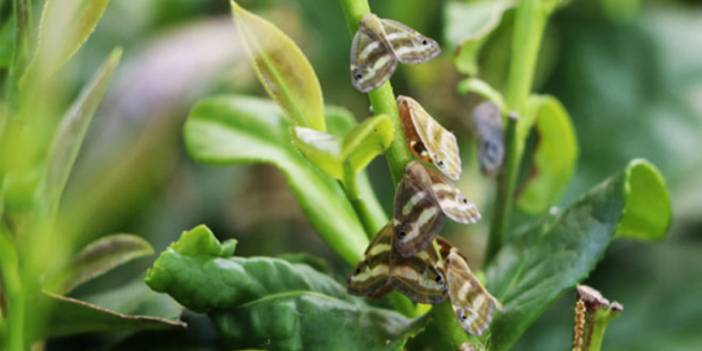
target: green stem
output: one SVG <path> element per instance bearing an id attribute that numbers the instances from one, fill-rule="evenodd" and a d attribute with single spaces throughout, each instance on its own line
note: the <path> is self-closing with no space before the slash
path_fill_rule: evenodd
<path id="1" fill-rule="evenodd" d="M 14 243 L 3 225 L 0 228 L 0 267 L 7 299 L 7 311 L 6 349 L 9 351 L 25 351 L 25 323 L 24 321 L 26 313 L 25 296 L 22 289 L 17 251 Z"/>
<path id="2" fill-rule="evenodd" d="M 375 115 L 384 114 L 388 114 L 392 118 L 394 129 L 394 136 L 393 141 L 386 153 L 386 157 L 394 184 L 397 184 L 401 178 L 406 164 L 411 160 L 411 156 L 407 148 L 404 135 L 397 108 L 395 96 L 390 82 L 388 81 L 376 89 L 368 93 L 373 112 Z M 341 6 L 343 10 L 348 28 L 352 36 L 356 33 L 359 24 L 363 16 L 371 12 L 367 0 L 340 0 Z"/>
<path id="3" fill-rule="evenodd" d="M 522 0 L 517 10 L 513 35 L 512 50 L 506 97 L 506 103 L 510 113 L 516 112 L 517 116 L 524 116 L 526 112 L 526 103 L 532 87 L 534 73 L 542 36 L 545 28 L 548 12 L 540 0 Z M 506 144 L 505 165 L 497 183 L 497 201 L 492 219 L 486 254 L 486 263 L 490 261 L 499 249 L 509 227 L 509 223 L 514 200 L 515 184 L 521 160 L 524 140 L 518 140 L 519 136 L 527 133 L 516 133 L 520 127 L 516 120 L 508 119 L 505 144 Z"/>
<path id="4" fill-rule="evenodd" d="M 385 221 L 379 221 L 379 217 L 369 207 L 367 203 L 363 198 L 359 188 L 357 176 L 353 169 L 349 165 L 345 163 L 342 184 L 342 186 L 348 199 L 351 203 L 364 228 L 368 239 L 372 239 L 375 234 L 385 223 Z"/>

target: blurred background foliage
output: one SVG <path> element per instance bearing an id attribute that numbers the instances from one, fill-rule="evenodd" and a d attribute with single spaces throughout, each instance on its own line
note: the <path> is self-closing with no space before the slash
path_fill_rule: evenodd
<path id="1" fill-rule="evenodd" d="M 565 205 L 637 156 L 647 158 L 659 167 L 668 181 L 674 207 L 673 227 L 666 241 L 650 244 L 617 240 L 586 283 L 625 305 L 625 313 L 609 327 L 605 350 L 696 350 L 702 347 L 702 306 L 699 302 L 702 280 L 702 144 L 702 4 L 692 0 L 570 0 L 549 22 L 539 60 L 535 90 L 559 97 L 575 123 L 580 153 L 577 169 L 563 201 Z M 185 154 L 181 136 L 184 119 L 193 102 L 207 95 L 233 92 L 263 95 L 235 34 L 227 0 L 113 0 L 93 35 L 66 69 L 63 88 L 73 97 L 115 45 L 124 47 L 123 60 L 91 128 L 66 192 L 66 203 L 80 205 L 82 196 L 96 189 L 112 189 L 99 193 L 84 240 L 114 232 L 140 233 L 159 253 L 184 229 L 205 222 L 213 231 L 239 240 L 238 254 L 245 256 L 308 252 L 328 259 L 340 277 L 348 271 L 313 232 L 279 173 L 269 166 L 214 167 L 196 164 Z M 327 103 L 349 107 L 360 119 L 368 115 L 366 97 L 352 89 L 348 77 L 349 37 L 337 1 L 301 0 L 241 0 L 240 4 L 277 24 L 302 48 L 317 72 Z M 445 46 L 443 57 L 421 66 L 402 66 L 392 80 L 396 91 L 414 97 L 459 137 L 466 167 L 460 186 L 489 215 L 493 194 L 492 181 L 479 176 L 469 115 L 478 98 L 458 95 L 455 87 L 461 78 L 452 64 L 453 49 Z M 570 344 L 574 294 L 569 294 L 553 305 L 514 348 L 520 350 L 563 350 Z M 380 16 L 397 19 L 432 37 L 444 39 L 444 1 L 371 1 L 371 6 Z M 498 29 L 485 44 L 479 58 L 482 79 L 499 82 L 506 73 L 511 16 L 509 11 Z M 461 247 L 474 265 L 481 263 L 488 222 L 472 226 L 448 226 L 447 236 Z M 112 289 L 142 274 L 150 261 L 143 258 L 78 289 L 74 295 L 85 296 Z M 159 344 L 202 345 L 213 339 L 205 320 L 194 315 L 186 317 L 191 329 Z M 384 206 L 390 210 L 392 190 L 384 161 L 375 160 L 368 171 Z M 49 349 L 56 350 L 103 345 L 105 336 L 86 335 L 50 341 Z M 145 333 L 109 339 L 124 348 L 152 343 L 154 334 Z M 0 12 L 6 18 L 10 5 L 2 0 Z M 534 219 L 522 213 L 515 226 Z M 0 38 L 8 33 L 9 22 L 0 26 Z M 0 62 L 7 59 L 7 47 L 1 47 Z"/>

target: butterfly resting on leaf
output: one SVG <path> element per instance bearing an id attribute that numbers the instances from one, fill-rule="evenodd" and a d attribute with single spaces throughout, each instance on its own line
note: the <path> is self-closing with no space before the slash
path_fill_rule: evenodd
<path id="1" fill-rule="evenodd" d="M 437 42 L 423 35 L 403 24 L 394 20 L 382 19 L 373 14 L 367 14 L 362 18 L 358 30 L 353 39 L 351 50 L 351 75 L 352 85 L 358 90 L 365 93 L 377 88 L 390 78 L 397 67 L 398 63 L 413 64 L 423 63 L 432 59 L 439 55 L 441 50 Z"/>

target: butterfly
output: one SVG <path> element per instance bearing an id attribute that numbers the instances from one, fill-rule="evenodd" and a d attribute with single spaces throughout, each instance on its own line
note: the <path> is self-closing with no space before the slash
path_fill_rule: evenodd
<path id="1" fill-rule="evenodd" d="M 351 294 L 364 295 L 374 298 L 380 297 L 395 288 L 409 297 L 415 302 L 436 304 L 441 302 L 447 297 L 447 286 L 443 275 L 438 268 L 438 254 L 434 248 L 430 247 L 414 256 L 407 258 L 399 256 L 393 249 L 394 232 L 392 224 L 388 223 L 377 234 L 366 250 L 363 259 L 358 265 L 348 280 L 348 290 Z"/>
<path id="2" fill-rule="evenodd" d="M 456 317 L 465 331 L 473 335 L 479 336 L 490 326 L 495 310 L 504 310 L 500 303 L 480 282 L 470 269 L 465 259 L 456 248 L 440 236 L 437 240 L 441 258 L 440 265 L 446 278 L 449 298 Z"/>
<path id="3" fill-rule="evenodd" d="M 498 173 L 502 165 L 504 157 L 504 139 L 501 113 L 499 107 L 495 104 L 489 101 L 485 101 L 477 106 L 473 111 L 473 119 L 477 134 L 478 140 L 478 151 L 481 170 L 483 173 L 490 176 Z"/>
<path id="4" fill-rule="evenodd" d="M 461 161 L 457 142 L 454 134 L 448 131 L 429 115 L 419 103 L 410 97 L 402 96 L 398 96 L 397 101 L 398 108 L 403 128 L 410 150 L 419 158 L 426 162 L 432 163 L 445 175 L 454 181 L 460 179 L 461 169 Z"/>
<path id="5" fill-rule="evenodd" d="M 377 88 L 390 78 L 399 63 L 416 64 L 428 61 L 439 55 L 441 51 L 437 42 L 423 35 L 399 22 L 387 19 L 382 19 L 373 14 L 367 14 L 362 18 L 358 30 L 353 39 L 351 49 L 351 78 L 353 86 L 358 90 L 365 93 Z"/>
<path id="6" fill-rule="evenodd" d="M 480 214 L 476 206 L 461 194 L 460 190 L 443 177 L 439 172 L 427 168 L 417 161 L 411 161 L 407 166 L 396 192 L 394 214 L 394 222 L 397 239 L 393 245 L 402 257 L 407 257 L 425 249 L 432 242 L 440 228 L 445 217 L 461 223 L 474 223 L 480 218 Z"/>

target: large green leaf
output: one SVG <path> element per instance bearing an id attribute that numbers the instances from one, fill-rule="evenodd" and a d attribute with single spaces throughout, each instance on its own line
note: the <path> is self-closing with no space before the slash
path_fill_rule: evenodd
<path id="1" fill-rule="evenodd" d="M 231 1 L 234 20 L 245 48 L 252 61 L 260 81 L 272 98 L 277 101 L 290 117 L 299 125 L 316 129 L 321 131 L 325 130 L 324 108 L 321 88 L 312 66 L 302 52 L 292 40 L 273 24 L 241 8 L 235 1 Z"/>
<path id="2" fill-rule="evenodd" d="M 93 32 L 109 3 L 109 0 L 77 0 L 73 1 L 47 0 L 43 9 L 38 34 L 38 44 L 32 60 L 23 79 L 32 78 L 36 74 L 44 76 L 53 74 L 73 56 Z"/>
<path id="3" fill-rule="evenodd" d="M 140 280 L 107 292 L 78 299 L 49 293 L 43 296 L 53 304 L 46 328 L 36 337 L 41 338 L 61 336 L 92 332 L 134 331 L 176 328 L 185 328 L 186 324 L 177 319 L 182 312 L 182 307 L 169 297 L 152 291 Z"/>
<path id="4" fill-rule="evenodd" d="M 519 194 L 517 205 L 524 212 L 533 214 L 542 213 L 558 202 L 574 172 L 578 153 L 578 148 L 575 132 L 568 113 L 559 101 L 551 96 L 532 96 L 529 100 L 528 115 L 533 116 L 535 131 L 537 138 L 529 177 L 524 184 Z"/>
<path id="5" fill-rule="evenodd" d="M 497 315 L 491 328 L 491 339 L 494 350 L 507 350 L 535 319 L 560 295 L 586 277 L 601 257 L 612 239 L 619 233 L 625 235 L 634 229 L 626 230 L 623 228 L 636 228 L 635 232 L 655 237 L 665 235 L 671 216 L 670 207 L 661 210 L 650 223 L 640 221 L 641 210 L 653 202 L 668 203 L 667 191 L 662 181 L 650 182 L 651 179 L 662 179 L 660 172 L 651 164 L 642 160 L 634 160 L 619 174 L 610 178 L 594 188 L 574 204 L 559 214 L 553 215 L 514 238 L 501 248 L 492 264 L 487 268 L 488 288 L 505 305 L 505 312 Z"/>
<path id="6" fill-rule="evenodd" d="M 114 234 L 99 239 L 89 244 L 84 248 L 80 252 L 68 268 L 60 274 L 59 279 L 62 287 L 60 292 L 63 293 L 69 292 L 78 286 L 107 272 L 118 266 L 140 257 L 153 254 L 153 250 L 150 244 L 143 239 L 137 236 L 128 234 Z"/>
<path id="7" fill-rule="evenodd" d="M 303 156 L 292 143 L 290 135 L 291 122 L 282 116 L 282 112 L 276 105 L 267 100 L 243 97 L 224 97 L 208 98 L 198 103 L 191 112 L 184 128 L 185 142 L 189 153 L 195 161 L 217 164 L 229 164 L 251 162 L 260 162 L 274 165 L 284 174 L 294 194 L 307 217 L 325 241 L 349 263 L 353 264 L 359 260 L 368 243 L 364 231 L 343 191 L 335 180 L 320 171 Z"/>
<path id="8" fill-rule="evenodd" d="M 445 38 L 450 48 L 455 48 L 454 64 L 459 72 L 471 75 L 477 75 L 478 69 L 477 56 L 482 45 L 489 34 L 499 25 L 504 12 L 516 4 L 516 0 L 475 0 L 465 2 L 451 1 L 444 7 L 445 31 Z"/>
<path id="9" fill-rule="evenodd" d="M 95 74 L 92 79 L 83 89 L 80 95 L 64 116 L 55 135 L 48 152 L 46 174 L 44 181 L 45 195 L 48 199 L 51 210 L 55 210 L 58 205 L 62 193 L 79 152 L 86 132 L 99 105 L 107 89 L 111 77 L 121 58 L 122 50 L 118 47 L 110 55 L 102 66 Z"/>
<path id="10" fill-rule="evenodd" d="M 345 288 L 329 277 L 304 264 L 295 264 L 282 259 L 263 257 L 244 258 L 231 256 L 232 252 L 221 245 L 207 227 L 200 226 L 182 234 L 180 239 L 163 252 L 147 273 L 146 282 L 154 290 L 167 293 L 192 310 L 209 313 L 220 333 L 220 337 L 227 346 L 241 348 L 263 348 L 277 350 L 324 350 L 363 349 L 374 350 L 399 349 L 419 327 L 396 312 L 367 306 L 358 298 L 348 295 Z"/>

